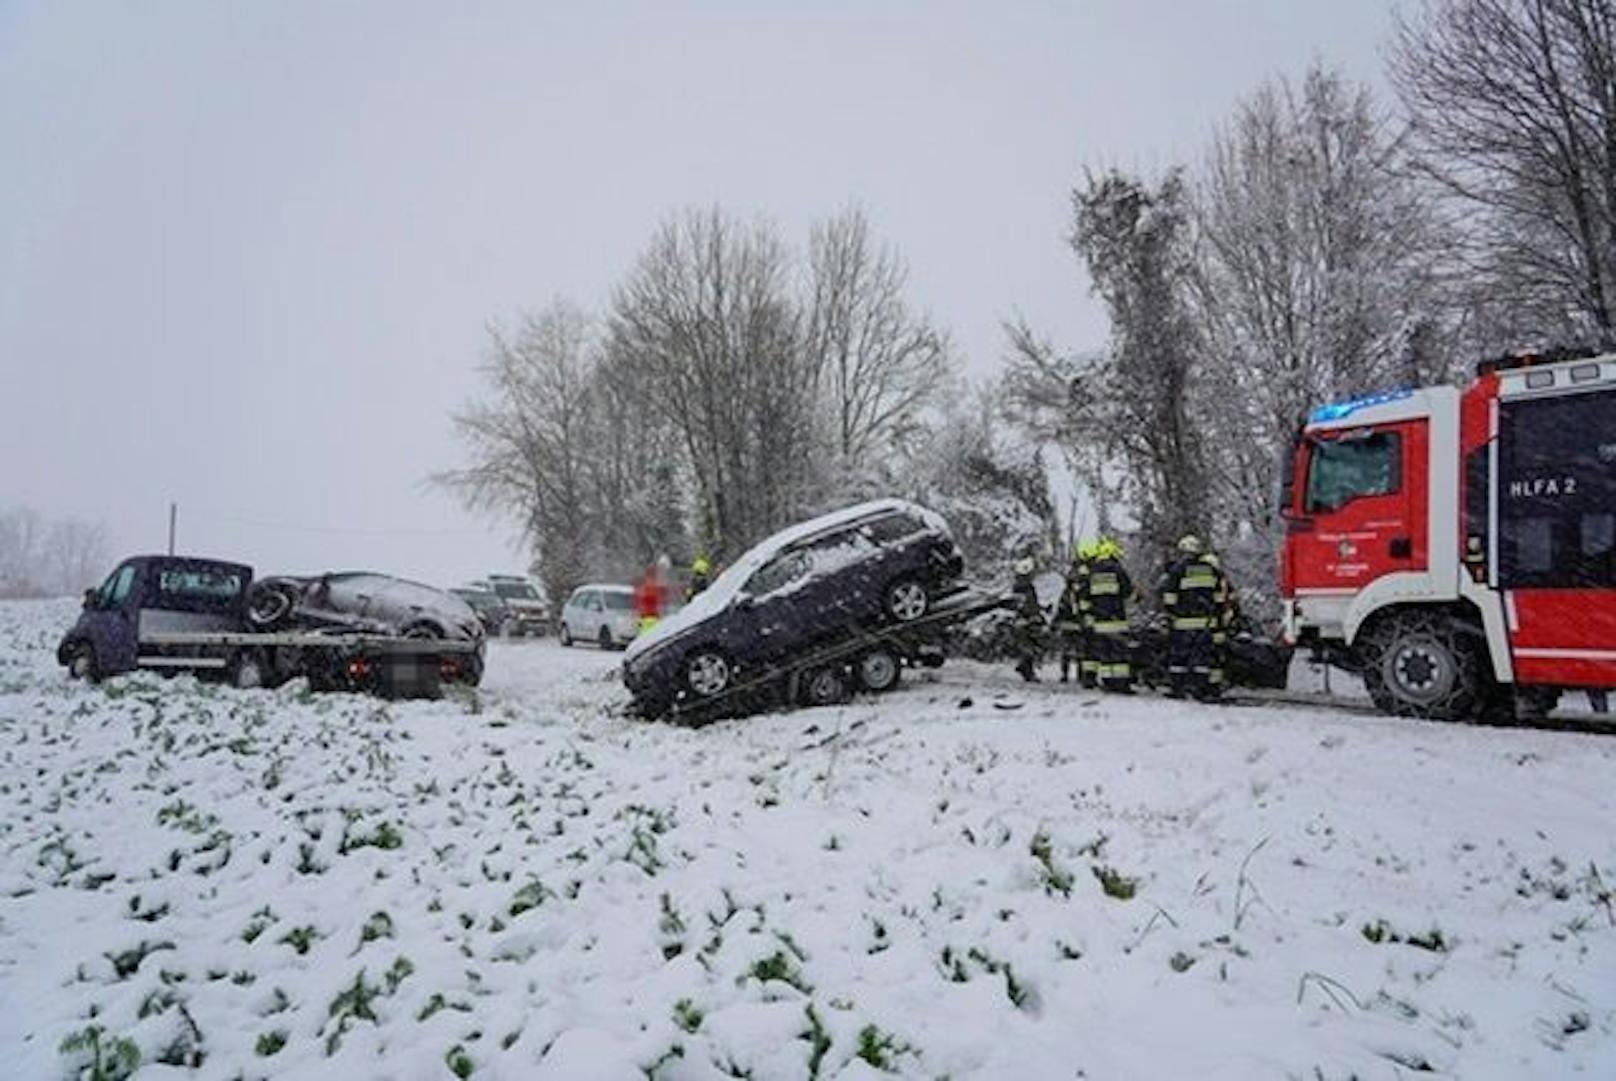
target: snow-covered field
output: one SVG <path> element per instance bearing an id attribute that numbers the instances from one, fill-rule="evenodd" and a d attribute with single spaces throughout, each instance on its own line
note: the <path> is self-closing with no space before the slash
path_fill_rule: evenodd
<path id="1" fill-rule="evenodd" d="M 67 683 L 51 654 L 71 605 L 0 603 L 0 1074 L 20 1078 L 70 1077 L 99 1058 L 101 1076 L 120 1076 L 138 1057 L 140 1077 L 839 1078 L 1391 1078 L 1426 1069 L 1466 1078 L 1616 1077 L 1616 737 L 1437 725 L 1334 713 L 1099 698 L 1046 685 L 1027 693 L 995 669 L 955 664 L 882 700 L 683 730 L 618 717 L 617 655 L 532 643 L 495 644 L 481 693 L 438 703 L 388 704 L 350 696 L 231 690 L 135 675 L 95 688 Z"/>

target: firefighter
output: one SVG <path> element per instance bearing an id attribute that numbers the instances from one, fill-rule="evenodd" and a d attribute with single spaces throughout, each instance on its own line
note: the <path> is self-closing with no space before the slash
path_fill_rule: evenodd
<path id="1" fill-rule="evenodd" d="M 711 569 L 711 563 L 705 555 L 698 555 L 694 560 L 691 567 L 690 579 L 686 595 L 687 602 L 705 590 L 710 583 Z"/>
<path id="2" fill-rule="evenodd" d="M 1161 585 L 1161 602 L 1169 620 L 1167 667 L 1170 697 L 1180 698 L 1189 694 L 1200 700 L 1214 700 L 1222 695 L 1227 631 L 1233 616 L 1232 592 L 1214 554 L 1208 553 L 1198 536 L 1186 535 L 1178 543 L 1179 556 L 1166 569 Z"/>
<path id="3" fill-rule="evenodd" d="M 1015 563 L 1012 592 L 1015 602 L 1014 640 L 1017 657 L 1016 671 L 1026 682 L 1038 682 L 1037 667 L 1042 651 L 1045 627 L 1044 616 L 1033 581 L 1034 561 L 1029 557 L 1024 557 Z"/>
<path id="4" fill-rule="evenodd" d="M 1081 602 L 1089 571 L 1089 563 L 1094 545 L 1091 541 L 1075 545 L 1062 596 L 1056 610 L 1054 628 L 1061 647 L 1060 662 L 1060 682 L 1068 682 L 1070 670 L 1075 667 L 1080 681 L 1085 687 L 1093 687 L 1089 674 Z"/>
<path id="5" fill-rule="evenodd" d="M 1123 548 L 1114 538 L 1104 538 L 1096 544 L 1090 563 L 1082 605 L 1087 644 L 1086 660 L 1092 663 L 1095 676 L 1106 691 L 1125 694 L 1133 693 L 1134 678 L 1129 640 L 1128 604 L 1133 592 L 1132 581 L 1122 562 Z"/>

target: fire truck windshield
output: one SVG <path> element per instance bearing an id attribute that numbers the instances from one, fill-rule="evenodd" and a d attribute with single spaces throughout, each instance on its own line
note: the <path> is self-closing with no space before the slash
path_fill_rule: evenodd
<path id="1" fill-rule="evenodd" d="M 1314 442 L 1310 458 L 1306 494 L 1307 513 L 1321 513 L 1335 510 L 1360 497 L 1391 494 L 1399 490 L 1401 474 L 1401 439 L 1397 432 L 1371 432 L 1366 435 Z"/>

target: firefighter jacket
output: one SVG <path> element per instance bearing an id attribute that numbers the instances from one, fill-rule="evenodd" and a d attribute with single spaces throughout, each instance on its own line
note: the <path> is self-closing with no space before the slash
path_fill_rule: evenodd
<path id="1" fill-rule="evenodd" d="M 1221 637 L 1234 619 L 1234 598 L 1226 577 L 1216 563 L 1203 555 L 1181 557 L 1168 566 L 1161 584 L 1162 605 L 1170 620 L 1170 629 L 1179 632 L 1207 631 Z"/>
<path id="2" fill-rule="evenodd" d="M 1063 634 L 1074 635 L 1081 633 L 1084 628 L 1081 604 L 1088 582 L 1090 567 L 1088 559 L 1073 559 L 1055 615 L 1055 629 Z"/>
<path id="3" fill-rule="evenodd" d="M 1128 630 L 1128 601 L 1133 592 L 1132 580 L 1119 559 L 1107 556 L 1092 561 L 1088 566 L 1083 588 L 1079 595 L 1079 607 L 1084 629 L 1100 635 L 1122 634 Z"/>

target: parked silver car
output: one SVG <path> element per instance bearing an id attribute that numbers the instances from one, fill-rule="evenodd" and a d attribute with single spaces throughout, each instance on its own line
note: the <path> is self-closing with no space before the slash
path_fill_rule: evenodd
<path id="1" fill-rule="evenodd" d="M 633 607 L 633 590 L 630 586 L 610 584 L 587 584 L 575 590 L 563 607 L 558 628 L 558 639 L 564 647 L 579 641 L 592 641 L 607 649 L 625 646 L 638 634 L 638 623 Z"/>

